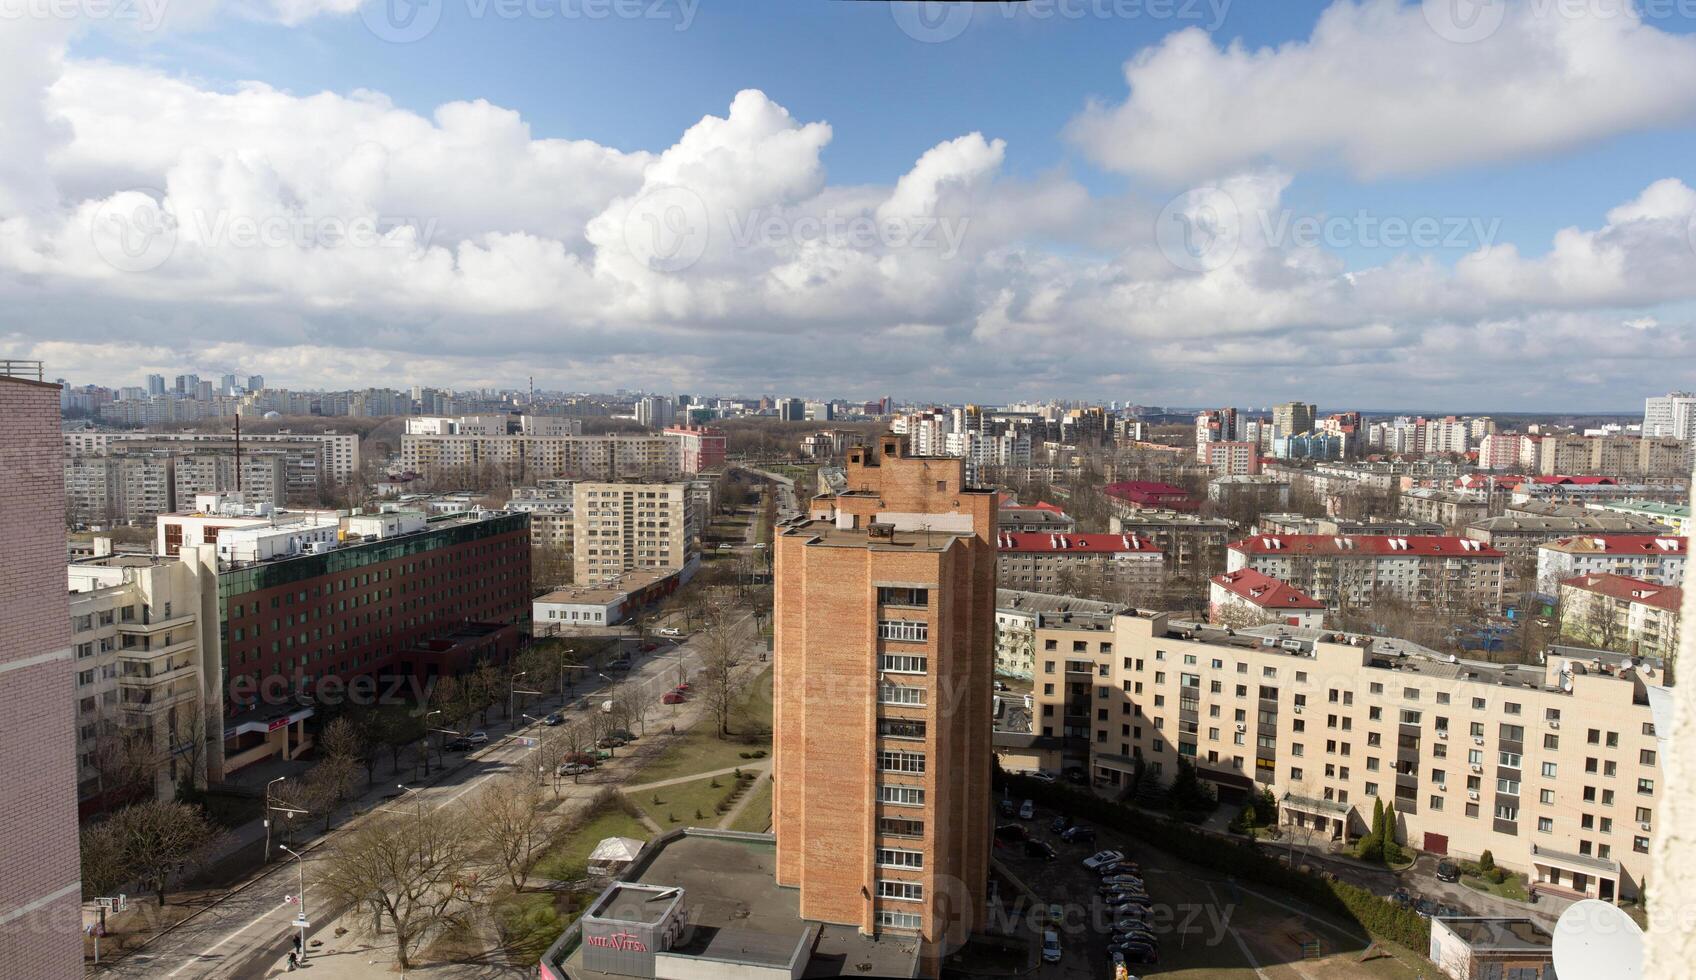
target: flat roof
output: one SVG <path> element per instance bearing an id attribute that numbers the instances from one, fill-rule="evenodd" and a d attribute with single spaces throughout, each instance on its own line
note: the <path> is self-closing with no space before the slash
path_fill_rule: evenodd
<path id="1" fill-rule="evenodd" d="M 1439 920 L 1473 949 L 1504 952 L 1552 951 L 1552 936 L 1529 918 L 1445 918 Z"/>
<path id="2" fill-rule="evenodd" d="M 609 890 L 588 914 L 599 919 L 649 924 L 662 922 L 673 906 L 681 900 L 681 891 L 671 887 L 658 888 L 619 882 L 612 885 Z"/>
<path id="3" fill-rule="evenodd" d="M 533 599 L 533 603 L 548 603 L 605 605 L 619 600 L 633 593 L 678 574 L 681 568 L 646 568 L 627 572 L 614 581 L 604 585 L 568 588 L 555 590 Z"/>
<path id="4" fill-rule="evenodd" d="M 874 538 L 866 528 L 845 529 L 837 527 L 834 522 L 822 520 L 808 520 L 789 524 L 782 533 L 786 536 L 807 536 L 813 539 L 806 543 L 811 546 L 858 548 L 881 551 L 915 551 L 941 553 L 951 546 L 956 538 L 969 536 L 963 532 L 935 529 L 927 531 L 893 531 L 889 536 Z"/>

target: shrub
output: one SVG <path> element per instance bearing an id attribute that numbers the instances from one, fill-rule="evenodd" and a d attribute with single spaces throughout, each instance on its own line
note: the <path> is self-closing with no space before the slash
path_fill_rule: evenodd
<path id="1" fill-rule="evenodd" d="M 1481 870 L 1487 872 L 1495 868 L 1495 864 L 1492 852 L 1487 849 L 1481 854 L 1478 865 Z"/>

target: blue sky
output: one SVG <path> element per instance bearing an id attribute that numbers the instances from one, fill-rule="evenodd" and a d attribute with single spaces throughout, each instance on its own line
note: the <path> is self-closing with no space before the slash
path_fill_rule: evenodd
<path id="1" fill-rule="evenodd" d="M 97 27 L 61 36 L 68 79 L 45 87 L 42 168 L 71 224 L 131 187 L 150 188 L 167 210 L 200 192 L 268 194 L 294 217 L 374 207 L 420 213 L 418 187 L 438 178 L 455 201 L 440 212 L 458 297 L 476 293 L 485 235 L 541 235 L 592 280 L 520 303 L 395 306 L 238 253 L 233 263 L 206 242 L 178 242 L 165 269 L 99 283 L 164 341 L 186 323 L 226 323 L 229 308 L 189 286 L 197 269 L 263 299 L 264 342 L 232 336 L 229 359 L 269 361 L 271 377 L 310 373 L 314 351 L 363 322 L 394 341 L 360 351 L 371 370 L 430 371 L 430 383 L 503 383 L 511 364 L 451 343 L 425 368 L 404 341 L 523 319 L 510 363 L 568 354 L 557 382 L 643 387 L 633 358 L 669 343 L 681 354 L 656 385 L 804 388 L 799 364 L 769 353 L 731 362 L 725 338 L 820 337 L 845 353 L 843 299 L 869 288 L 866 336 L 919 338 L 942 356 L 967 344 L 985 359 L 903 379 L 949 397 L 1094 396 L 1195 403 L 1218 399 L 1173 378 L 1172 366 L 1267 402 L 1319 384 L 1383 403 L 1364 372 L 1394 371 L 1420 405 L 1475 395 L 1487 383 L 1505 408 L 1621 408 L 1691 373 L 1685 338 L 1693 296 L 1675 283 L 1696 251 L 1678 252 L 1681 208 L 1696 179 L 1696 99 L 1681 94 L 1691 24 L 1674 19 L 1588 25 L 1552 21 L 1536 0 L 1482 0 L 1507 9 L 1503 28 L 1473 44 L 1409 36 L 1431 18 L 1414 0 L 1236 2 L 1041 0 L 1034 6 L 980 4 L 959 36 L 926 44 L 886 4 L 848 0 L 629 0 L 643 17 L 585 16 L 602 0 L 527 0 L 535 16 L 490 0 L 425 0 L 441 20 L 420 40 L 396 44 L 377 36 L 383 9 L 353 0 L 195 0 L 171 29 L 141 33 Z M 618 271 L 594 219 L 629 221 L 663 174 L 718 211 L 850 207 L 887 216 L 897 180 L 925 186 L 922 220 L 975 220 L 971 268 L 893 262 L 863 282 L 835 256 L 801 274 L 791 241 L 706 276 L 715 254 L 650 284 Z M 1249 241 L 1205 269 L 1150 268 L 1147 229 L 1164 203 L 1222 186 L 1249 222 L 1348 217 L 1453 223 L 1442 241 L 1377 243 L 1355 223 L 1311 249 Z M 531 159 L 536 187 L 595 187 L 525 214 L 522 194 L 494 206 L 455 181 L 510 152 L 527 159 L 547 140 L 575 141 L 606 157 L 583 171 Z M 481 101 L 520 116 L 532 146 L 517 146 L 486 117 L 460 132 L 438 123 L 430 172 L 393 179 L 417 159 L 416 130 L 445 105 Z M 338 166 L 375 143 L 389 163 L 369 201 L 349 204 Z M 136 93 L 133 159 L 121 162 L 116 107 L 67 105 L 104 89 Z M 712 146 L 727 134 L 691 131 L 752 88 L 746 145 Z M 68 309 L 51 281 L 0 278 L 24 309 Z M 1571 364 L 1513 353 L 1571 335 L 1606 344 Z M 709 186 L 715 158 L 755 174 L 767 197 Z M 1075 330 L 1124 363 L 1048 353 Z M 308 127 L 323 162 L 317 174 L 287 144 L 289 127 Z M 1412 354 L 1435 343 L 1444 359 L 1480 362 L 1453 378 Z M 1349 356 L 1316 375 L 1310 352 L 1350 337 Z M 17 352 L 51 339 L 0 327 L 0 345 Z M 65 359 L 94 358 L 106 336 L 92 327 Z M 362 91 L 393 104 L 388 116 L 361 115 Z M 1040 362 L 998 375 L 1007 347 Z M 877 378 L 842 379 L 843 394 L 880 388 Z M 744 308 L 724 296 L 766 296 Z M 932 7 L 947 32 L 951 7 Z"/>

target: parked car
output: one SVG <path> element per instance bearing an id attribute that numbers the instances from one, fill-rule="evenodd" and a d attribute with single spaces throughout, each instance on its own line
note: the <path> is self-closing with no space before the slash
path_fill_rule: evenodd
<path id="1" fill-rule="evenodd" d="M 1133 912 L 1152 914 L 1152 901 L 1144 896 L 1140 898 L 1123 898 L 1115 902 L 1109 903 L 1105 906 L 1108 914 L 1117 917 Z"/>
<path id="2" fill-rule="evenodd" d="M 1087 783 L 1088 779 L 1086 771 L 1080 767 L 1068 767 L 1062 771 L 1062 777 L 1067 781 L 1077 785 L 1083 785 Z"/>
<path id="3" fill-rule="evenodd" d="M 1144 883 L 1142 878 L 1133 874 L 1116 874 L 1107 876 L 1102 879 L 1102 888 L 1126 886 L 1142 887 Z"/>
<path id="4" fill-rule="evenodd" d="M 1430 918 L 1435 912 L 1437 907 L 1435 903 L 1430 900 L 1421 898 L 1414 903 L 1414 909 L 1418 915 L 1424 918 Z"/>
<path id="5" fill-rule="evenodd" d="M 1440 860 L 1436 869 L 1436 876 L 1440 881 L 1449 882 L 1458 882 L 1460 878 L 1459 868 L 1454 862 L 1447 860 Z"/>
<path id="6" fill-rule="evenodd" d="M 445 743 L 445 749 L 449 751 L 468 751 L 473 747 L 473 743 L 467 738 L 462 736 L 452 739 Z"/>
<path id="7" fill-rule="evenodd" d="M 1051 783 L 1055 782 L 1057 777 L 1052 772 L 1040 769 L 1029 773 L 1030 777 L 1039 781 L 1047 783 Z"/>
<path id="8" fill-rule="evenodd" d="M 1158 942 L 1151 926 L 1146 923 L 1138 922 L 1136 923 L 1127 923 L 1126 927 L 1115 930 L 1110 942 L 1115 945 L 1131 941 L 1142 941 L 1156 946 Z"/>
<path id="9" fill-rule="evenodd" d="M 618 738 L 627 743 L 635 741 L 637 737 L 634 733 L 623 729 L 615 729 L 607 733 L 608 736 Z"/>
<path id="10" fill-rule="evenodd" d="M 1159 959 L 1157 948 L 1147 943 L 1132 941 L 1118 946 L 1117 951 L 1123 953 L 1128 963 L 1143 964 L 1157 964 Z"/>
<path id="11" fill-rule="evenodd" d="M 1466 914 L 1459 907 L 1446 904 L 1439 903 L 1434 913 L 1434 917 L 1441 918 L 1460 917 Z"/>
<path id="12" fill-rule="evenodd" d="M 662 636 L 673 637 L 681 636 L 681 630 L 674 627 L 666 627 L 658 630 L 657 633 Z"/>
<path id="13" fill-rule="evenodd" d="M 1020 807 L 1018 813 L 1019 818 L 1023 820 L 1029 820 L 1034 818 L 1035 812 L 1034 801 L 1026 799 Z"/>
<path id="14" fill-rule="evenodd" d="M 1404 888 L 1397 888 L 1392 894 L 1391 899 L 1394 904 L 1404 907 L 1411 905 L 1413 900 L 1411 895 Z"/>
<path id="15" fill-rule="evenodd" d="M 662 704 L 673 705 L 686 703 L 687 699 L 683 694 L 674 691 L 669 692 L 662 696 Z"/>
<path id="16" fill-rule="evenodd" d="M 622 739 L 609 735 L 603 737 L 596 742 L 597 748 L 610 749 L 620 747 L 628 743 Z"/>
<path id="17" fill-rule="evenodd" d="M 691 691 L 691 685 L 687 683 L 680 683 L 673 689 L 679 693 L 687 693 Z"/>
<path id="18" fill-rule="evenodd" d="M 562 725 L 565 722 L 563 717 L 558 711 L 547 715 L 543 720 L 545 725 L 551 727 Z"/>
<path id="19" fill-rule="evenodd" d="M 1119 889 L 1115 889 L 1102 895 L 1103 902 L 1110 907 L 1126 904 L 1137 901 L 1145 901 L 1149 898 L 1145 892 L 1135 892 Z"/>
<path id="20" fill-rule="evenodd" d="M 1050 823 L 1050 832 L 1062 835 L 1067 828 L 1067 819 L 1065 815 L 1057 815 Z"/>
<path id="21" fill-rule="evenodd" d="M 1054 860 L 1056 853 L 1052 846 L 1043 841 L 1031 839 L 1025 841 L 1025 853 L 1029 856 L 1047 860 Z"/>
<path id="22" fill-rule="evenodd" d="M 557 771 L 560 776 L 576 776 L 592 771 L 593 766 L 588 764 L 573 762 L 560 764 Z"/>
<path id="23" fill-rule="evenodd" d="M 1062 951 L 1056 930 L 1049 929 L 1044 931 L 1042 947 L 1042 959 L 1048 963 L 1058 963 L 1062 958 Z"/>
<path id="24" fill-rule="evenodd" d="M 1064 925 L 1065 914 L 1065 910 L 1063 905 L 1059 903 L 1051 903 L 1046 910 L 1046 921 L 1053 926 L 1058 927 Z"/>
<path id="25" fill-rule="evenodd" d="M 480 746 L 488 743 L 489 739 L 488 735 L 482 731 L 472 731 L 465 738 L 474 746 Z"/>
<path id="26" fill-rule="evenodd" d="M 593 768 L 597 762 L 596 756 L 588 753 L 570 753 L 564 757 L 564 764 L 576 764 L 583 765 Z"/>
<path id="27" fill-rule="evenodd" d="M 1071 843 L 1092 844 L 1096 841 L 1096 832 L 1092 827 L 1074 826 L 1062 831 L 1061 836 L 1063 840 Z"/>
<path id="28" fill-rule="evenodd" d="M 1016 811 L 1016 807 L 1010 799 L 1004 798 L 999 801 L 999 807 L 1001 814 L 1005 817 L 1011 817 L 1015 815 Z"/>
<path id="29" fill-rule="evenodd" d="M 1104 878 L 1117 873 L 1126 868 L 1119 862 L 1110 862 L 1097 867 L 1095 870 L 1100 876 Z"/>
<path id="30" fill-rule="evenodd" d="M 1083 866 L 1091 870 L 1096 870 L 1105 865 L 1122 861 L 1124 857 L 1122 852 L 1110 849 L 1100 851 L 1083 860 Z"/>
<path id="31" fill-rule="evenodd" d="M 996 827 L 995 834 L 997 839 L 1009 841 L 1023 841 L 1028 839 L 1028 831 L 1022 824 L 1003 824 Z"/>

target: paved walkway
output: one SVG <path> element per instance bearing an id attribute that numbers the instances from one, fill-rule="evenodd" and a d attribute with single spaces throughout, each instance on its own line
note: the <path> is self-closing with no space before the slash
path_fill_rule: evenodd
<path id="1" fill-rule="evenodd" d="M 749 785 L 743 795 L 719 823 L 719 829 L 726 829 L 730 827 L 752 800 L 758 796 L 761 785 L 771 778 L 770 766 L 769 762 L 760 768 L 758 776 Z"/>
<path id="2" fill-rule="evenodd" d="M 700 779 L 724 775 L 731 775 L 739 771 L 748 771 L 754 769 L 764 769 L 769 766 L 769 756 L 767 760 L 761 760 L 767 766 L 746 765 L 693 773 L 686 775 L 647 783 L 624 786 L 621 791 L 627 794 L 632 792 L 669 786 L 696 781 Z"/>

